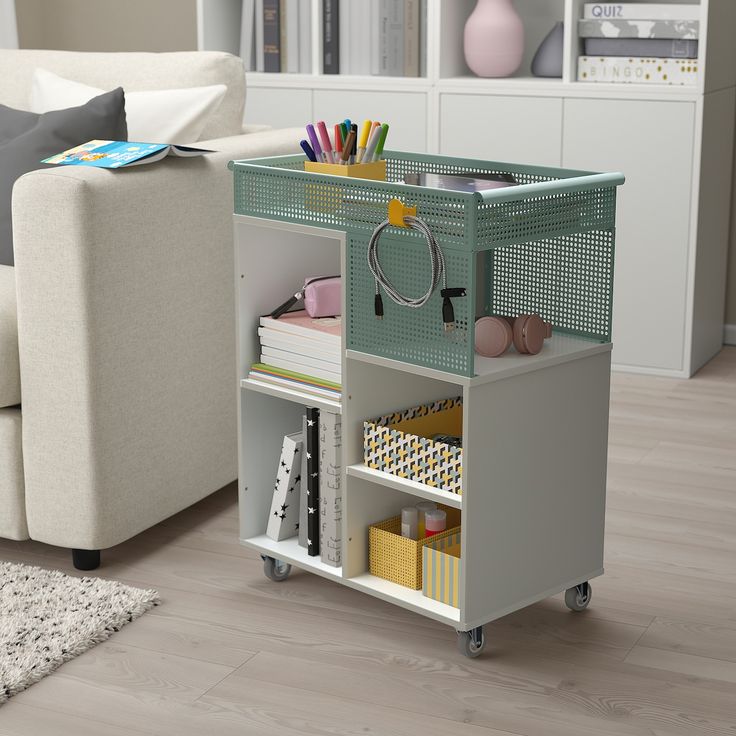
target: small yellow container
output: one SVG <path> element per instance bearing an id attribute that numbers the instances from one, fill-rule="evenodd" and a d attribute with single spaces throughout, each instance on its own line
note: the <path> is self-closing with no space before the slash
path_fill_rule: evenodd
<path id="1" fill-rule="evenodd" d="M 462 398 L 458 397 L 416 407 L 364 422 L 364 462 L 368 467 L 460 495 L 462 491 L 462 448 L 430 438 L 442 434 L 460 437 L 462 433 Z"/>
<path id="2" fill-rule="evenodd" d="M 461 564 L 461 535 L 460 530 L 455 530 L 450 534 L 438 539 L 439 535 L 429 539 L 423 550 L 422 592 L 425 596 L 454 607 L 459 607 L 459 587 Z"/>
<path id="3" fill-rule="evenodd" d="M 304 164 L 304 171 L 314 173 L 353 178 L 359 178 L 382 181 L 386 181 L 386 160 L 373 161 L 375 162 L 346 165 L 306 161 Z"/>
<path id="4" fill-rule="evenodd" d="M 438 508 L 446 510 L 448 529 L 438 534 L 418 540 L 401 537 L 401 516 L 397 516 L 369 526 L 369 567 L 371 574 L 415 590 L 422 589 L 422 568 L 423 562 L 422 549 L 426 544 L 436 542 L 460 531 L 461 511 L 438 503 Z"/>

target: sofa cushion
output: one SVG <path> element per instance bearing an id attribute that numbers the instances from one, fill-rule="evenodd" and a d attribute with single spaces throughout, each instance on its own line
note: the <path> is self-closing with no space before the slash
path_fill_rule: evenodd
<path id="1" fill-rule="evenodd" d="M 241 133 L 245 95 L 245 75 L 242 59 L 223 52 L 182 52 L 160 53 L 132 52 L 98 53 L 23 49 L 19 50 L 0 49 L 0 69 L 12 70 L 12 73 L 0 74 L 0 103 L 29 111 L 33 75 L 37 68 L 43 68 L 63 77 L 102 89 L 111 89 L 120 85 L 126 92 L 197 87 L 225 84 L 227 92 L 216 112 L 208 119 L 200 138 L 216 138 L 235 135 Z"/>
<path id="2" fill-rule="evenodd" d="M 165 90 L 125 91 L 125 108 L 129 141 L 163 143 L 190 144 L 198 140 L 208 120 L 218 109 L 227 90 L 224 84 L 201 87 L 181 88 Z M 84 104 L 107 90 L 101 89 L 61 77 L 43 69 L 37 69 L 34 75 L 31 96 L 31 112 L 42 113 Z"/>
<path id="3" fill-rule="evenodd" d="M 0 408 L 17 405 L 21 401 L 16 299 L 16 290 L 14 268 L 7 266 L 0 265 Z"/>
<path id="4" fill-rule="evenodd" d="M 84 105 L 63 110 L 52 111 L 41 115 L 0 105 L 0 264 L 13 265 L 11 213 L 11 195 L 15 181 L 24 173 L 44 167 L 40 160 L 94 139 L 127 141 L 127 131 L 125 119 L 125 102 L 123 90 L 119 88 L 94 98 Z"/>

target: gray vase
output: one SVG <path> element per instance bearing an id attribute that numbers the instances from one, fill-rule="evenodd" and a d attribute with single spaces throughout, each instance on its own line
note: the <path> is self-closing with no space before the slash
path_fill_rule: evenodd
<path id="1" fill-rule="evenodd" d="M 531 66 L 532 73 L 537 77 L 558 78 L 562 78 L 563 60 L 564 23 L 560 20 L 545 38 L 539 47 L 533 59 Z"/>

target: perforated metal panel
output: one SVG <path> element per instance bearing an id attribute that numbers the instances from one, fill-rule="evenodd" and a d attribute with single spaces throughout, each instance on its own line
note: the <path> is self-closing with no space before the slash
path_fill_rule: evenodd
<path id="1" fill-rule="evenodd" d="M 486 261 L 484 310 L 487 315 L 517 315 L 527 313 L 538 313 L 553 324 L 556 330 L 596 340 L 609 341 L 611 336 L 612 301 L 615 231 L 610 230 L 579 233 L 548 240 L 512 245 L 491 250 L 483 256 Z"/>
<path id="2" fill-rule="evenodd" d="M 616 187 L 624 182 L 622 176 L 387 151 L 387 183 L 303 172 L 304 156 L 289 156 L 230 163 L 235 175 L 235 213 L 348 231 L 348 348 L 466 376 L 473 376 L 475 303 L 487 314 L 515 315 L 538 311 L 559 330 L 599 341 L 610 341 L 615 231 Z M 401 308 L 384 295 L 384 320 L 374 316 L 375 285 L 367 264 L 367 243 L 375 227 L 386 219 L 388 201 L 394 197 L 417 207 L 418 215 L 429 224 L 446 257 L 449 286 L 467 288 L 467 297 L 454 299 L 456 330 L 444 332 L 439 290 L 421 309 Z M 391 281 L 406 295 L 420 295 L 430 281 L 430 263 L 422 235 L 392 227 L 380 239 L 380 260 Z M 404 185 L 403 175 L 416 172 L 456 174 L 511 173 L 521 185 L 482 193 L 468 193 Z M 475 277 L 477 257 L 481 259 L 482 275 L 478 286 Z"/>
<path id="3" fill-rule="evenodd" d="M 593 175 L 585 172 L 458 159 L 387 151 L 387 183 L 303 172 L 304 156 L 289 156 L 232 162 L 235 178 L 235 213 L 370 233 L 386 216 L 387 202 L 395 197 L 418 208 L 418 213 L 446 245 L 474 251 L 563 234 L 586 228 L 607 229 L 614 227 L 616 175 Z M 418 172 L 468 174 L 512 174 L 522 186 L 480 193 L 458 192 L 403 184 L 404 174 Z M 594 186 L 596 179 L 607 180 L 606 186 Z"/>
<path id="4" fill-rule="evenodd" d="M 472 376 L 474 354 L 470 328 L 474 321 L 474 290 L 470 289 L 467 297 L 453 299 L 456 329 L 446 332 L 443 327 L 441 296 L 437 290 L 427 304 L 417 310 L 397 305 L 383 292 L 384 318 L 377 319 L 374 312 L 375 282 L 368 268 L 367 255 L 368 237 L 361 234 L 351 234 L 348 238 L 348 348 L 461 375 Z M 431 267 L 424 238 L 416 234 L 397 230 L 384 232 L 379 245 L 379 257 L 384 270 L 401 293 L 414 296 L 424 293 L 431 278 Z M 475 255 L 447 247 L 444 251 L 449 286 L 465 287 L 475 281 Z"/>

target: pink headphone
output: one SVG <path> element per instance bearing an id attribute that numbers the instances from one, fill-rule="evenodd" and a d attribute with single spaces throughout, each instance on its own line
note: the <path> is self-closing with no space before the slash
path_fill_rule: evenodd
<path id="1" fill-rule="evenodd" d="M 512 343 L 519 353 L 536 355 L 542 350 L 545 339 L 550 338 L 552 334 L 552 323 L 545 322 L 538 314 L 524 314 L 516 318 L 492 316 L 486 316 L 477 320 L 475 326 L 475 349 L 478 354 L 487 357 L 497 357 L 506 352 Z"/>

